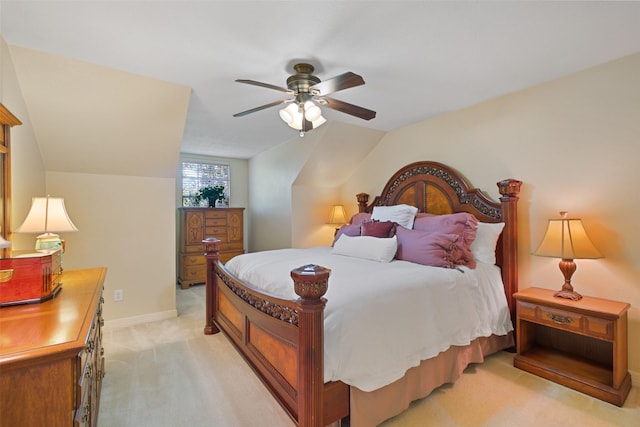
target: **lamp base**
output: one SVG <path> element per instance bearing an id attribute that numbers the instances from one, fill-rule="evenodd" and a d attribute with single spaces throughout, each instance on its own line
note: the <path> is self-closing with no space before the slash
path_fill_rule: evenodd
<path id="1" fill-rule="evenodd" d="M 577 301 L 581 299 L 582 299 L 582 295 L 574 291 L 560 290 L 554 294 L 554 297 L 563 298 L 572 300 Z"/>
<path id="2" fill-rule="evenodd" d="M 62 248 L 62 242 L 58 234 L 50 233 L 45 233 L 40 235 L 36 239 L 35 250 L 39 252 L 48 253 Z"/>

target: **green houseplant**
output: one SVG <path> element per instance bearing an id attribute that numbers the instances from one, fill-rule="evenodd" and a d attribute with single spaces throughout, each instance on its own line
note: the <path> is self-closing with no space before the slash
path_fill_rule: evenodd
<path id="1" fill-rule="evenodd" d="M 195 197 L 195 202 L 198 206 L 202 200 L 207 199 L 209 207 L 214 207 L 217 200 L 224 201 L 224 193 L 225 187 L 221 185 L 211 186 L 203 187 L 197 191 Z"/>

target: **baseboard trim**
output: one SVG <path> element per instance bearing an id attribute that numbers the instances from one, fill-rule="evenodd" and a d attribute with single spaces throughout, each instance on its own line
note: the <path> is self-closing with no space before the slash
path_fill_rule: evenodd
<path id="1" fill-rule="evenodd" d="M 632 386 L 636 387 L 640 387 L 640 372 L 633 371 L 629 371 L 631 378 L 632 382 Z"/>
<path id="2" fill-rule="evenodd" d="M 175 318 L 177 317 L 177 311 L 175 308 L 174 310 L 170 310 L 129 317 L 110 320 L 105 321 L 104 325 L 105 329 L 117 329 L 150 322 L 163 320 Z"/>

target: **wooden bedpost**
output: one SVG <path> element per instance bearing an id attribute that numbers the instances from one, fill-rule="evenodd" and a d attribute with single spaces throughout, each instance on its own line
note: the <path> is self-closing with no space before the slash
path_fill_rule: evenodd
<path id="1" fill-rule="evenodd" d="M 358 203 L 358 208 L 360 213 L 365 212 L 366 212 L 367 205 L 369 197 L 369 194 L 364 193 L 360 193 L 356 195 L 356 196 Z"/>
<path id="2" fill-rule="evenodd" d="M 209 335 L 218 333 L 220 331 L 214 322 L 214 311 L 217 305 L 216 298 L 217 276 L 216 278 L 215 267 L 219 257 L 219 250 L 220 240 L 215 238 L 207 238 L 202 240 L 205 250 L 204 255 L 206 259 L 206 287 L 205 291 L 206 307 L 206 317 L 205 321 L 204 334 Z"/>
<path id="3" fill-rule="evenodd" d="M 324 309 L 327 301 L 323 296 L 328 288 L 329 269 L 316 265 L 311 264 L 302 266 L 291 271 L 295 291 L 300 297 L 298 301 L 301 307 L 298 316 L 299 340 L 298 347 L 298 427 L 320 427 L 324 426 L 323 416 L 324 412 Z"/>
<path id="4" fill-rule="evenodd" d="M 500 200 L 502 205 L 502 220 L 505 224 L 504 228 L 502 241 L 503 247 L 502 251 L 503 257 L 502 273 L 506 296 L 512 320 L 515 321 L 515 300 L 513 296 L 518 290 L 518 250 L 517 246 L 518 238 L 517 208 L 518 196 L 522 182 L 514 179 L 507 179 L 497 183 L 501 196 Z"/>

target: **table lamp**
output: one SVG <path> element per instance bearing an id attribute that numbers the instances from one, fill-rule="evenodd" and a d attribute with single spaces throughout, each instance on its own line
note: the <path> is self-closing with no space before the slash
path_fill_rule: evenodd
<path id="1" fill-rule="evenodd" d="M 328 223 L 328 224 L 333 225 L 337 230 L 343 225 L 347 223 L 346 213 L 343 205 L 335 205 L 331 207 Z"/>
<path id="2" fill-rule="evenodd" d="M 555 293 L 554 296 L 574 300 L 580 300 L 582 297 L 579 293 L 575 292 L 571 284 L 571 277 L 577 268 L 574 259 L 595 259 L 603 257 L 593 244 L 586 233 L 580 219 L 575 219 L 567 218 L 567 212 L 560 212 L 562 218 L 558 219 L 549 219 L 546 232 L 542 241 L 533 254 L 539 256 L 560 258 L 559 267 L 564 276 L 564 283 L 561 290 Z"/>
<path id="3" fill-rule="evenodd" d="M 32 198 L 32 206 L 24 222 L 14 231 L 25 233 L 42 233 L 36 239 L 35 250 L 39 252 L 48 252 L 60 249 L 62 250 L 62 242 L 57 232 L 72 232 L 78 230 L 69 217 L 65 208 L 63 199 L 51 197 L 48 195 L 45 197 L 36 197 Z"/>

